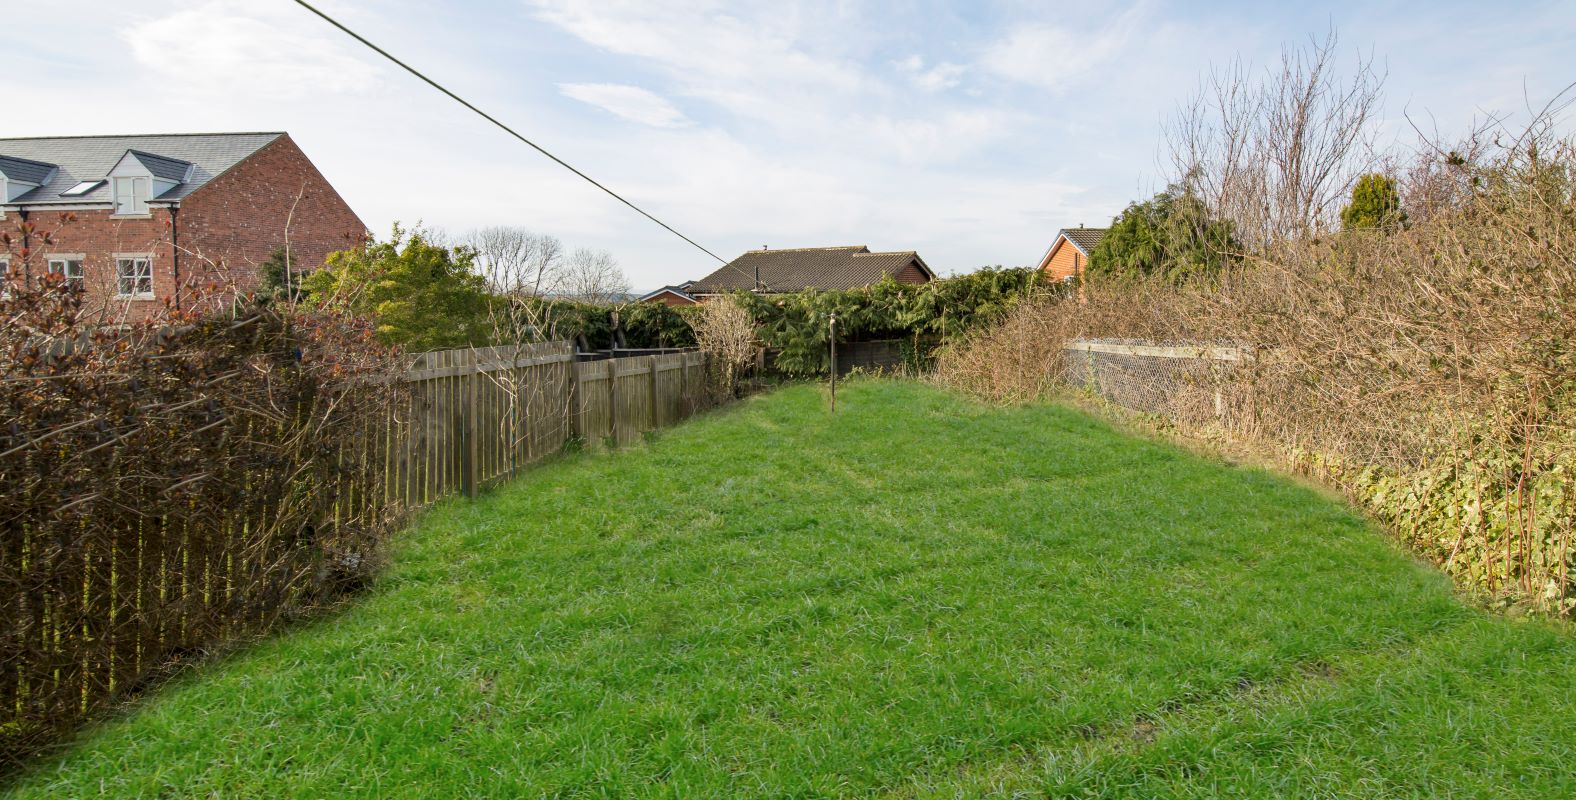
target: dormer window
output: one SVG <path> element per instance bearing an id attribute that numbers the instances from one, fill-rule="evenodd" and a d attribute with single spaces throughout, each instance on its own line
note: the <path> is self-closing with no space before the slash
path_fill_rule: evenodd
<path id="1" fill-rule="evenodd" d="M 151 196 L 151 179 L 147 177 L 117 177 L 113 179 L 115 210 L 115 215 L 145 215 L 149 213 L 148 202 Z"/>
<path id="2" fill-rule="evenodd" d="M 108 174 L 115 216 L 149 216 L 149 203 L 166 197 L 177 187 L 191 179 L 193 163 L 165 157 L 132 149 L 127 151 Z"/>
<path id="3" fill-rule="evenodd" d="M 57 165 L 8 156 L 0 155 L 0 202 L 10 202 L 51 181 L 58 171 Z"/>

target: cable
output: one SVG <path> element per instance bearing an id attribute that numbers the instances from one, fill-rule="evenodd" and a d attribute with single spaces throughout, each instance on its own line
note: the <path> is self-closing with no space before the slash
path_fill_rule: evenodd
<path id="1" fill-rule="evenodd" d="M 298 4 L 418 78 L 550 159 L 686 242 L 725 265 L 730 263 L 584 173 L 430 78 L 397 58 L 304 0 L 295 0 Z"/>

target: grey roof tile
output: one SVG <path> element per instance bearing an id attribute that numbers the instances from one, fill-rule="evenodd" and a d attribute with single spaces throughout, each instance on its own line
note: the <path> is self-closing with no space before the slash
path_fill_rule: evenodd
<path id="1" fill-rule="evenodd" d="M 0 174 L 9 180 L 32 184 L 41 184 L 45 182 L 56 168 L 57 165 L 9 156 L 0 155 Z"/>
<path id="2" fill-rule="evenodd" d="M 642 301 L 647 300 L 665 292 L 669 292 L 691 300 L 695 299 L 688 292 L 691 283 L 686 282 L 679 284 L 663 286 L 648 292 L 640 296 L 637 300 Z"/>
<path id="3" fill-rule="evenodd" d="M 161 156 L 133 149 L 127 151 L 155 177 L 177 182 L 184 182 L 188 171 L 191 166 L 191 162 Z"/>
<path id="4" fill-rule="evenodd" d="M 111 189 L 107 183 L 82 196 L 63 198 L 61 194 L 81 182 L 102 180 L 128 151 L 135 151 L 139 160 L 155 175 L 165 179 L 182 181 L 186 173 L 185 163 L 192 165 L 191 178 L 158 197 L 161 202 L 183 198 L 284 134 L 280 132 L 257 133 L 169 134 L 118 136 L 47 137 L 0 139 L 0 158 L 15 159 L 58 165 L 59 169 L 48 183 L 21 196 L 7 205 L 87 204 L 112 202 Z"/>
<path id="5" fill-rule="evenodd" d="M 741 290 L 752 291 L 757 288 L 755 277 L 758 273 L 762 291 L 770 292 L 795 292 L 810 288 L 823 291 L 857 288 L 877 283 L 884 275 L 895 274 L 911 263 L 917 262 L 929 279 L 935 276 L 914 251 L 871 253 L 866 246 L 844 246 L 840 247 L 751 250 L 747 252 L 705 277 L 693 283 L 689 290 L 691 294 L 715 294 Z"/>
<path id="6" fill-rule="evenodd" d="M 1059 233 L 1075 245 L 1086 257 L 1105 235 L 1108 228 L 1087 228 L 1081 227 L 1077 228 L 1062 229 Z"/>

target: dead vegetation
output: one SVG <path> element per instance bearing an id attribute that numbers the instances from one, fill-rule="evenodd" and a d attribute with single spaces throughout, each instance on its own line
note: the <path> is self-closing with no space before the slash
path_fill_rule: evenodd
<path id="1" fill-rule="evenodd" d="M 1001 325 L 941 354 L 936 379 L 998 403 L 1040 398 L 1062 382 L 1066 343 L 1082 337 L 1242 347 L 1251 357 L 1230 369 L 1207 369 L 1165 389 L 1173 398 L 1162 414 L 1183 431 L 1247 443 L 1286 466 L 1328 481 L 1346 490 L 1413 547 L 1470 587 L 1497 601 L 1568 616 L 1576 606 L 1571 549 L 1576 513 L 1576 232 L 1576 143 L 1556 127 L 1562 105 L 1553 103 L 1516 131 L 1494 122 L 1449 145 L 1424 141 L 1407 161 L 1392 157 L 1411 224 L 1404 229 L 1273 236 L 1207 285 L 1086 285 L 1081 299 L 1019 308 Z"/>

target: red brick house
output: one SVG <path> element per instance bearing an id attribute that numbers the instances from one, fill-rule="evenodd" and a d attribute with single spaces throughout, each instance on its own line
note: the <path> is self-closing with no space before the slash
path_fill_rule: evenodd
<path id="1" fill-rule="evenodd" d="M 4 228 L 17 240 L 17 223 L 25 220 L 50 233 L 52 241 L 13 242 L 12 249 L 30 248 L 29 271 L 47 270 L 80 284 L 89 304 L 126 319 L 138 319 L 167 303 L 178 308 L 189 307 L 203 287 L 222 286 L 220 297 L 257 288 L 259 264 L 287 245 L 296 270 L 309 270 L 321 264 L 328 253 L 353 247 L 363 239 L 367 228 L 288 135 L 276 132 L 0 139 L 0 210 Z M 11 258 L 0 250 L 0 266 L 9 268 Z M 62 222 L 61 211 L 75 214 L 74 221 Z"/>
<path id="2" fill-rule="evenodd" d="M 1045 274 L 1048 281 L 1058 282 L 1082 278 L 1090 253 L 1108 231 L 1104 228 L 1086 228 L 1082 226 L 1076 228 L 1062 229 L 1040 262 L 1039 267 Z"/>
<path id="3" fill-rule="evenodd" d="M 764 293 L 787 293 L 813 289 L 823 291 L 852 289 L 871 285 L 888 276 L 901 283 L 922 284 L 935 280 L 935 274 L 915 251 L 872 252 L 865 246 L 751 250 L 689 286 L 688 293 L 701 302 L 708 297 L 742 290 Z"/>

